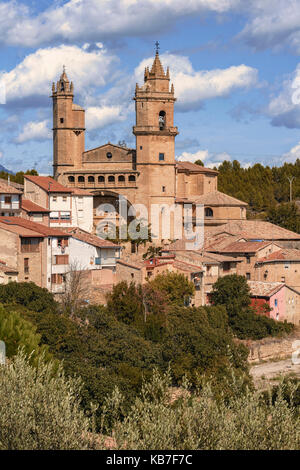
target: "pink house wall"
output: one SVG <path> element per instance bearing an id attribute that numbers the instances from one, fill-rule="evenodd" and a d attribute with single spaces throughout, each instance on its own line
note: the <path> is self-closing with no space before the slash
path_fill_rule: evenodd
<path id="1" fill-rule="evenodd" d="M 270 313 L 270 318 L 274 318 L 272 319 L 277 320 L 283 321 L 285 317 L 286 312 L 286 308 L 285 291 L 286 290 L 285 286 L 284 286 L 277 292 L 272 296 L 270 298 L 269 304 L 272 309 Z"/>

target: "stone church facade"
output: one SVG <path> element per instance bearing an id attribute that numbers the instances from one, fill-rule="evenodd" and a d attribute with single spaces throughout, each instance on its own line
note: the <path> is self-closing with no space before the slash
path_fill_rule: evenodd
<path id="1" fill-rule="evenodd" d="M 129 204 L 144 204 L 150 213 L 151 204 L 168 205 L 190 203 L 194 205 L 204 203 L 205 224 L 214 226 L 226 223 L 231 220 L 246 219 L 246 203 L 230 197 L 217 190 L 218 172 L 189 162 L 176 162 L 175 157 L 175 138 L 178 134 L 178 130 L 174 123 L 174 104 L 176 100 L 173 86 L 170 82 L 169 68 L 164 70 L 157 51 L 151 70 L 147 67 L 144 74 L 144 82 L 142 86 L 136 85 L 135 94 L 136 123 L 132 130 L 137 140 L 135 149 L 113 144 L 109 142 L 91 150 L 85 150 L 85 110 L 73 102 L 74 94 L 74 86 L 69 81 L 64 70 L 58 82 L 52 86 L 53 113 L 53 156 L 54 178 L 66 186 L 86 189 L 94 194 L 94 226 L 104 217 L 98 210 L 99 206 L 106 202 L 113 204 L 118 211 L 118 195 L 126 196 Z"/>

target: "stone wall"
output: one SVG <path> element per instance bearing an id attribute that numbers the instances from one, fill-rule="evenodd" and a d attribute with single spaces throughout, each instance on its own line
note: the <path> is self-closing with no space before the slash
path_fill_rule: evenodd
<path id="1" fill-rule="evenodd" d="M 253 363 L 257 363 L 261 361 L 269 361 L 278 359 L 282 359 L 290 357 L 295 349 L 293 347 L 293 343 L 300 340 L 300 330 L 298 327 L 294 333 L 283 338 L 265 338 L 261 340 L 253 341 L 255 340 L 243 340 L 238 342 L 243 344 L 249 348 L 248 362 L 252 364 Z"/>

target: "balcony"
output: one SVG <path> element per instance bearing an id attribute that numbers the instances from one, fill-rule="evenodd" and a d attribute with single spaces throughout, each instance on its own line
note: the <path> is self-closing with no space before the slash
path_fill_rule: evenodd
<path id="1" fill-rule="evenodd" d="M 20 210 L 20 207 L 19 202 L 6 203 L 2 201 L 0 201 L 0 210 L 3 210 L 16 211 Z"/>
<path id="2" fill-rule="evenodd" d="M 116 258 L 114 257 L 106 258 L 102 258 L 99 257 L 95 258 L 95 265 L 100 266 L 111 266 L 116 264 Z"/>

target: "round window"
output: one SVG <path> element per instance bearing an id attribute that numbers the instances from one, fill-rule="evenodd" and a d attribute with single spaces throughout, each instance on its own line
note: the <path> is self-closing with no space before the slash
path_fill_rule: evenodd
<path id="1" fill-rule="evenodd" d="M 112 158 L 112 153 L 111 152 L 107 152 L 106 156 L 107 156 L 108 159 Z"/>

